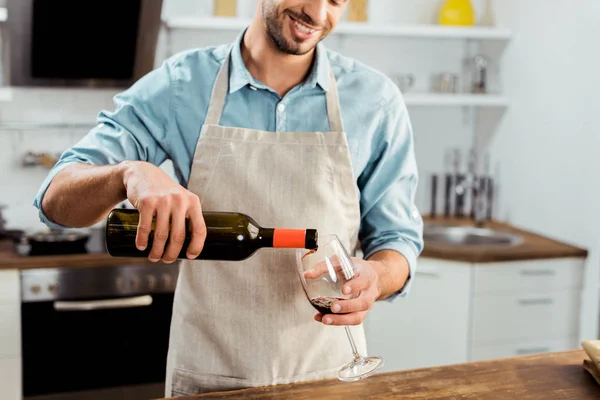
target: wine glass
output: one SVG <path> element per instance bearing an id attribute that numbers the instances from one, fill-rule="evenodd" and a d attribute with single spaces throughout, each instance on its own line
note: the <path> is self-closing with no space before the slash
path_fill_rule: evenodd
<path id="1" fill-rule="evenodd" d="M 330 307 L 337 300 L 351 299 L 356 296 L 343 294 L 342 290 L 345 283 L 357 276 L 358 272 L 346 250 L 336 235 L 329 235 L 318 238 L 318 248 L 314 250 L 298 249 L 296 254 L 298 271 L 302 285 L 309 301 L 317 311 L 323 314 L 333 314 Z M 359 354 L 349 327 L 345 325 L 345 330 L 354 356 L 353 360 L 341 368 L 338 372 L 338 379 L 342 381 L 354 381 L 365 378 L 371 375 L 384 364 L 383 359 L 377 356 L 365 357 Z"/>

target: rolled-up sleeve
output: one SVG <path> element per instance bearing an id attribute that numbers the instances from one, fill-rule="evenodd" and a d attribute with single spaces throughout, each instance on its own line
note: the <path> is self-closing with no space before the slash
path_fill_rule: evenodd
<path id="1" fill-rule="evenodd" d="M 166 62 L 158 68 L 141 78 L 132 86 L 114 97 L 114 110 L 110 111 L 104 110 L 99 112 L 96 126 L 84 137 L 72 147 L 64 151 L 57 163 L 51 170 L 39 189 L 33 204 L 38 210 L 40 221 L 52 228 L 61 228 L 62 226 L 50 221 L 44 213 L 41 206 L 45 194 L 54 177 L 67 166 L 77 163 L 96 165 L 116 164 L 125 160 L 147 161 L 158 166 L 166 160 L 168 144 L 165 136 L 173 124 L 171 101 L 172 94 L 171 75 L 171 66 Z"/>
<path id="2" fill-rule="evenodd" d="M 413 132 L 408 112 L 399 92 L 383 111 L 382 118 L 374 138 L 373 151 L 370 161 L 358 180 L 359 187 L 361 191 L 361 210 L 362 218 L 359 238 L 365 259 L 382 250 L 393 250 L 402 254 L 408 262 L 410 272 L 408 281 L 400 291 L 387 300 L 391 301 L 399 296 L 406 296 L 410 290 L 417 266 L 417 260 L 423 248 L 423 220 L 415 204 L 415 198 L 418 182 L 418 173 L 414 150 Z"/>

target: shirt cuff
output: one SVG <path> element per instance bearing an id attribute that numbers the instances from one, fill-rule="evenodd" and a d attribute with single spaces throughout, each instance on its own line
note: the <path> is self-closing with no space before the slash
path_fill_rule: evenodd
<path id="1" fill-rule="evenodd" d="M 408 263 L 409 269 L 409 275 L 403 287 L 398 291 L 384 300 L 392 303 L 397 297 L 406 297 L 410 291 L 417 267 L 417 254 L 412 246 L 404 242 L 387 242 L 389 243 L 384 243 L 372 249 L 367 253 L 365 254 L 364 259 L 368 259 L 372 255 L 383 250 L 388 250 L 397 251 L 405 257 Z"/>
<path id="2" fill-rule="evenodd" d="M 33 203 L 36 208 L 38 208 L 38 212 L 39 220 L 51 229 L 64 229 L 69 227 L 58 224 L 48 219 L 48 218 L 44 213 L 42 209 L 42 201 L 45 194 L 50 184 L 55 176 L 66 167 L 76 162 L 75 161 L 63 162 L 65 163 L 58 164 L 51 170 L 46 178 L 43 182 Z"/>

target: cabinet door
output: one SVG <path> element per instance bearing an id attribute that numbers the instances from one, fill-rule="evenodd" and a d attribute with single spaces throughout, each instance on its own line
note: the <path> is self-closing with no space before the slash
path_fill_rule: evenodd
<path id="1" fill-rule="evenodd" d="M 21 381 L 21 358 L 0 358 L 0 399 L 5 400 L 22 400 L 21 390 L 22 388 Z"/>
<path id="2" fill-rule="evenodd" d="M 20 356 L 21 352 L 20 309 L 20 279 L 19 270 L 0 270 L 0 358 Z"/>
<path id="3" fill-rule="evenodd" d="M 369 354 L 382 356 L 385 362 L 384 371 L 393 371 L 465 362 L 468 356 L 468 334 L 470 300 L 471 264 L 420 258 L 411 290 L 406 297 L 398 297 L 392 301 L 383 301 L 376 303 L 364 322 Z"/>
<path id="4" fill-rule="evenodd" d="M 472 359 L 469 361 L 479 361 L 528 355 L 545 353 L 558 352 L 577 349 L 579 348 L 578 337 L 571 337 L 556 339 L 552 339 L 544 338 L 531 340 L 503 342 L 491 344 L 478 345 L 474 345 L 472 349 Z"/>
<path id="5" fill-rule="evenodd" d="M 12 269 L 10 270 L 0 270 L 0 304 L 5 304 L 9 303 L 11 304 L 16 303 L 20 304 L 20 277 L 18 269 Z"/>

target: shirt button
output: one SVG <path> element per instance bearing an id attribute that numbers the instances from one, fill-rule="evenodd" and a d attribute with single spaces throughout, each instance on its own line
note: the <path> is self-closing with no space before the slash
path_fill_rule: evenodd
<path id="1" fill-rule="evenodd" d="M 277 106 L 277 108 L 279 112 L 283 112 L 285 109 L 285 104 L 281 103 Z"/>
<path id="2" fill-rule="evenodd" d="M 420 216 L 419 211 L 415 208 L 413 208 L 412 213 L 413 220 L 414 219 L 418 219 Z"/>
<path id="3" fill-rule="evenodd" d="M 257 91 L 257 88 L 255 86 L 251 85 L 250 84 L 249 88 L 254 91 Z"/>

